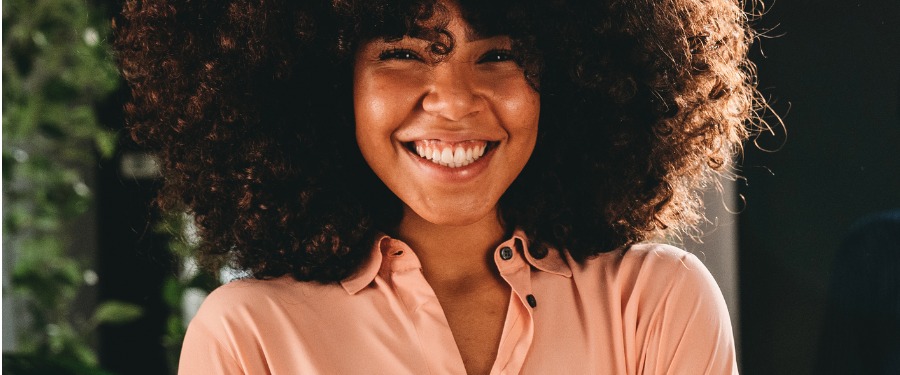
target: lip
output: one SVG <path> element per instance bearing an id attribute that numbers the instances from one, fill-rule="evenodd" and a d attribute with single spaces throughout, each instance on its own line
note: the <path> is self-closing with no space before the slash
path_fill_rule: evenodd
<path id="1" fill-rule="evenodd" d="M 488 132 L 468 130 L 464 131 L 445 131 L 433 130 L 409 130 L 397 135 L 396 139 L 400 142 L 404 144 L 417 141 L 432 140 L 439 140 L 443 142 L 454 143 L 459 143 L 469 141 L 499 142 L 506 137 L 498 132 Z"/>
<path id="2" fill-rule="evenodd" d="M 416 167 L 417 170 L 424 174 L 426 178 L 431 178 L 441 182 L 454 183 L 463 183 L 473 180 L 482 174 L 487 168 L 493 157 L 499 145 L 499 142 L 489 141 L 489 147 L 482 156 L 470 164 L 460 167 L 453 168 L 440 165 L 421 157 L 415 152 L 409 149 L 406 142 L 401 143 L 401 147 L 406 153 Z M 441 139 L 442 141 L 453 142 L 461 142 L 472 139 L 471 138 L 466 139 L 454 140 Z"/>

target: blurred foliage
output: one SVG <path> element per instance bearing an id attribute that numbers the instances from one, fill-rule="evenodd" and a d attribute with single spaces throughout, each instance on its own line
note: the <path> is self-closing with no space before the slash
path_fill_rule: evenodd
<path id="1" fill-rule="evenodd" d="M 70 358 L 62 357 L 51 357 L 29 353 L 5 353 L 3 356 L 3 374 L 10 374 L 53 375 L 82 375 L 86 374 L 95 375 L 111 375 L 113 374 L 98 368 L 78 361 L 74 361 Z"/>
<path id="2" fill-rule="evenodd" d="M 104 11 L 92 3 L 81 0 L 10 0 L 3 3 L 3 148 L 4 242 L 14 248 L 15 267 L 12 273 L 12 291 L 24 306 L 28 328 L 18 333 L 17 352 L 3 354 L 3 374 L 110 374 L 99 367 L 96 355 L 91 348 L 92 333 L 98 325 L 127 323 L 141 316 L 140 306 L 114 301 L 101 302 L 90 317 L 74 317 L 71 310 L 82 287 L 96 282 L 97 275 L 67 253 L 68 245 L 77 239 L 66 238 L 66 227 L 89 209 L 92 194 L 82 172 L 115 152 L 117 134 L 103 127 L 97 120 L 94 106 L 117 88 L 120 81 L 108 41 L 110 32 Z M 180 272 L 167 278 L 162 291 L 164 300 L 171 311 L 162 343 L 166 347 L 171 371 L 175 371 L 190 311 L 184 311 L 220 284 L 218 276 L 199 271 L 193 261 L 197 240 L 192 227 L 193 217 L 182 213 L 166 213 L 155 228 L 169 237 L 168 248 L 182 266 Z"/>
<path id="3" fill-rule="evenodd" d="M 168 237 L 168 248 L 175 260 L 181 265 L 179 274 L 167 277 L 162 288 L 163 299 L 169 308 L 170 314 L 167 320 L 166 332 L 163 338 L 163 344 L 166 349 L 169 368 L 174 371 L 178 366 L 178 361 L 189 320 L 194 311 L 185 311 L 197 303 L 215 288 L 221 284 L 217 276 L 199 269 L 194 261 L 199 239 L 193 226 L 194 218 L 190 214 L 175 212 L 164 213 L 160 222 L 156 224 L 155 231 Z"/>
<path id="4" fill-rule="evenodd" d="M 93 3 L 82 0 L 8 0 L 3 3 L 2 26 L 3 37 L 2 66 L 3 150 L 2 154 L 4 211 L 3 220 L 4 243 L 11 248 L 15 264 L 11 276 L 12 290 L 3 291 L 13 293 L 24 309 L 27 325 L 18 332 L 16 353 L 4 353 L 4 373 L 19 374 L 106 374 L 98 366 L 96 355 L 90 345 L 93 332 L 99 324 L 115 324 L 131 321 L 141 314 L 139 306 L 109 300 L 99 305 L 92 316 L 78 317 L 71 312 L 83 285 L 96 283 L 96 273 L 84 267 L 84 262 L 68 254 L 68 246 L 79 239 L 66 237 L 66 228 L 89 209 L 92 193 L 81 172 L 94 167 L 99 158 L 110 158 L 115 150 L 117 134 L 99 125 L 94 106 L 118 87 L 120 81 L 107 40 L 110 32 L 104 12 Z"/>

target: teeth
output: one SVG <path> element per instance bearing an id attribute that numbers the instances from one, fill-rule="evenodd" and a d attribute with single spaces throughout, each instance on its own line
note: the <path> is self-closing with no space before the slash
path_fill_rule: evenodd
<path id="1" fill-rule="evenodd" d="M 445 148 L 442 152 L 441 156 L 440 161 L 442 165 L 449 166 L 453 161 L 453 153 L 451 149 L 449 148 Z"/>
<path id="2" fill-rule="evenodd" d="M 466 162 L 465 152 L 462 147 L 458 146 L 455 151 L 453 155 L 453 159 L 454 167 L 458 167 L 464 164 L 465 160 Z"/>
<path id="3" fill-rule="evenodd" d="M 477 160 L 486 152 L 487 143 L 483 141 L 471 141 L 463 142 L 470 144 L 469 148 L 462 145 L 443 145 L 438 143 L 439 141 L 427 140 L 429 141 L 417 141 L 415 145 L 415 150 L 420 157 L 440 165 L 452 168 L 457 168 L 468 165 Z"/>
<path id="4" fill-rule="evenodd" d="M 437 162 L 440 162 L 441 158 L 441 154 L 440 150 L 434 148 L 431 154 L 431 157 L 427 159 Z"/>

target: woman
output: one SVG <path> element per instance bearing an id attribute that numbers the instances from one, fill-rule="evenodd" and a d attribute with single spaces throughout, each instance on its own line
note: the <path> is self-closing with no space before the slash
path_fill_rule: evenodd
<path id="1" fill-rule="evenodd" d="M 730 322 L 721 294 L 701 262 L 689 252 L 645 241 L 691 230 L 700 217 L 697 190 L 727 168 L 745 136 L 756 97 L 746 51 L 751 35 L 740 5 L 730 1 L 666 0 L 576 2 L 362 1 L 307 2 L 234 0 L 223 5 L 200 2 L 130 2 L 116 24 L 119 59 L 134 98 L 126 108 L 134 139 L 158 151 L 167 179 L 158 201 L 164 209 L 188 209 L 196 218 L 204 261 L 213 269 L 224 263 L 248 271 L 253 278 L 233 282 L 212 292 L 188 328 L 179 373 L 262 374 L 425 374 L 639 374 L 714 374 L 737 373 Z"/>

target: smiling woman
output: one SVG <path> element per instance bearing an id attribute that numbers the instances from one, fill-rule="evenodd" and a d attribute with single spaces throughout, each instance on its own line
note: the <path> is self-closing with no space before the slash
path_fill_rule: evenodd
<path id="1" fill-rule="evenodd" d="M 575 2 L 545 1 L 359 1 L 308 2 L 231 0 L 227 4 L 130 2 L 116 24 L 120 66 L 132 89 L 133 101 L 127 106 L 133 138 L 158 151 L 168 179 L 158 201 L 164 209 L 187 209 L 196 216 L 205 263 L 214 268 L 224 263 L 249 271 L 256 279 L 232 282 L 211 294 L 189 328 L 182 355 L 180 373 L 403 373 L 536 374 L 736 373 L 730 321 L 717 285 L 696 257 L 673 247 L 644 242 L 656 236 L 690 230 L 699 218 L 697 192 L 720 171 L 728 171 L 747 130 L 756 96 L 746 50 L 751 37 L 741 5 L 728 0 L 665 0 Z"/>
<path id="2" fill-rule="evenodd" d="M 444 225 L 467 225 L 497 211 L 500 198 L 524 167 L 534 148 L 537 137 L 540 101 L 538 92 L 527 81 L 520 66 L 512 59 L 511 40 L 507 35 L 473 40 L 461 37 L 474 35 L 456 9 L 450 8 L 452 19 L 445 32 L 455 43 L 439 56 L 429 53 L 433 43 L 426 40 L 407 37 L 393 41 L 374 40 L 364 44 L 357 52 L 354 67 L 353 85 L 357 140 L 363 157 L 379 178 L 403 202 L 405 219 L 415 216 L 427 222 Z"/>

